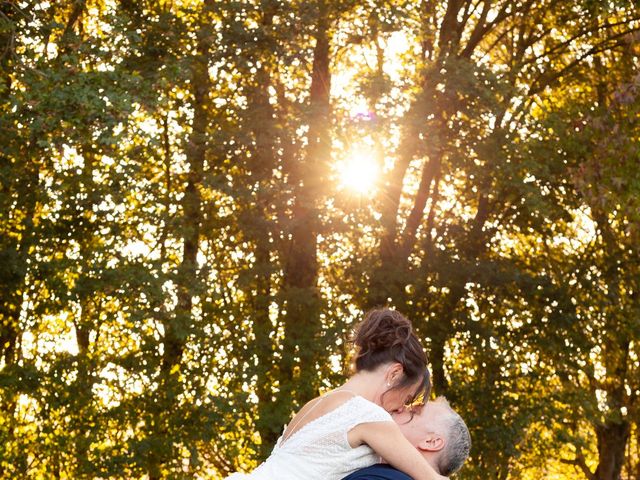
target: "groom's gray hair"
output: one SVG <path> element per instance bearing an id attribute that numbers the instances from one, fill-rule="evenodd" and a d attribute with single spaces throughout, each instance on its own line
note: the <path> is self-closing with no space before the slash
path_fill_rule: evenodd
<path id="1" fill-rule="evenodd" d="M 471 440 L 468 428 L 462 418 L 451 407 L 445 397 L 438 397 L 435 402 L 443 404 L 448 408 L 449 414 L 443 420 L 443 424 L 446 429 L 446 444 L 438 460 L 438 468 L 440 475 L 449 476 L 459 470 L 469 456 L 471 445 Z"/>

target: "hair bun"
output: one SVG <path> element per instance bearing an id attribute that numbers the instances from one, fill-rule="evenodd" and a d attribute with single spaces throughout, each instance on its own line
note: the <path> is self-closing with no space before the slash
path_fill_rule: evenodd
<path id="1" fill-rule="evenodd" d="M 390 349 L 394 347 L 406 344 L 412 336 L 412 326 L 409 320 L 397 311 L 385 308 L 369 311 L 364 319 L 356 329 L 354 341 L 355 345 L 360 348 L 360 355 L 371 352 Z"/>
<path id="2" fill-rule="evenodd" d="M 427 367 L 427 358 L 418 338 L 413 331 L 411 322 L 400 313 L 391 309 L 385 308 L 370 311 L 356 328 L 353 340 L 357 348 L 354 360 L 355 372 L 374 371 L 379 367 L 394 362 L 399 363 L 404 371 L 401 380 L 391 387 L 395 389 L 409 387 L 419 382 L 420 386 L 410 401 L 420 397 L 428 398 L 430 391 L 430 373 Z"/>

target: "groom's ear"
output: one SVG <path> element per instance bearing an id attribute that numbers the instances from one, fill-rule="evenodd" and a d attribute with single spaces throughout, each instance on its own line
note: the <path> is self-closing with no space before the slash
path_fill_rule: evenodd
<path id="1" fill-rule="evenodd" d="M 445 447 L 446 443 L 445 439 L 440 435 L 434 432 L 430 432 L 418 443 L 417 447 L 420 451 L 431 452 L 436 452 L 441 451 Z"/>

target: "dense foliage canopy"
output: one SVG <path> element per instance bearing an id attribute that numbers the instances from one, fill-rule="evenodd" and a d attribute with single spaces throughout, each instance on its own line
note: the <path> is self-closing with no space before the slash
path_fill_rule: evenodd
<path id="1" fill-rule="evenodd" d="M 412 319 L 430 357 L 436 394 L 445 395 L 467 421 L 473 438 L 472 456 L 459 479 L 640 479 L 640 9 L 630 0 L 8 0 L 0 4 L 0 478 L 216 478 L 251 468 L 268 454 L 292 412 L 313 396 L 339 383 L 349 373 L 350 329 L 369 307 L 390 304 Z"/>

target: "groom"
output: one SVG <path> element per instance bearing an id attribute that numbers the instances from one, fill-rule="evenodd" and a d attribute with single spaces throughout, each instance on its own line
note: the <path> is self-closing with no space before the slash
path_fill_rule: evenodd
<path id="1" fill-rule="evenodd" d="M 469 432 L 466 425 L 462 419 L 449 405 L 445 397 L 439 397 L 434 401 L 430 401 L 423 406 L 413 407 L 413 413 L 408 410 L 394 415 L 394 419 L 406 437 L 433 467 L 441 475 L 448 476 L 459 470 L 469 454 L 471 442 Z M 342 480 L 412 480 L 409 476 L 387 464 L 379 464 L 356 471 Z"/>

